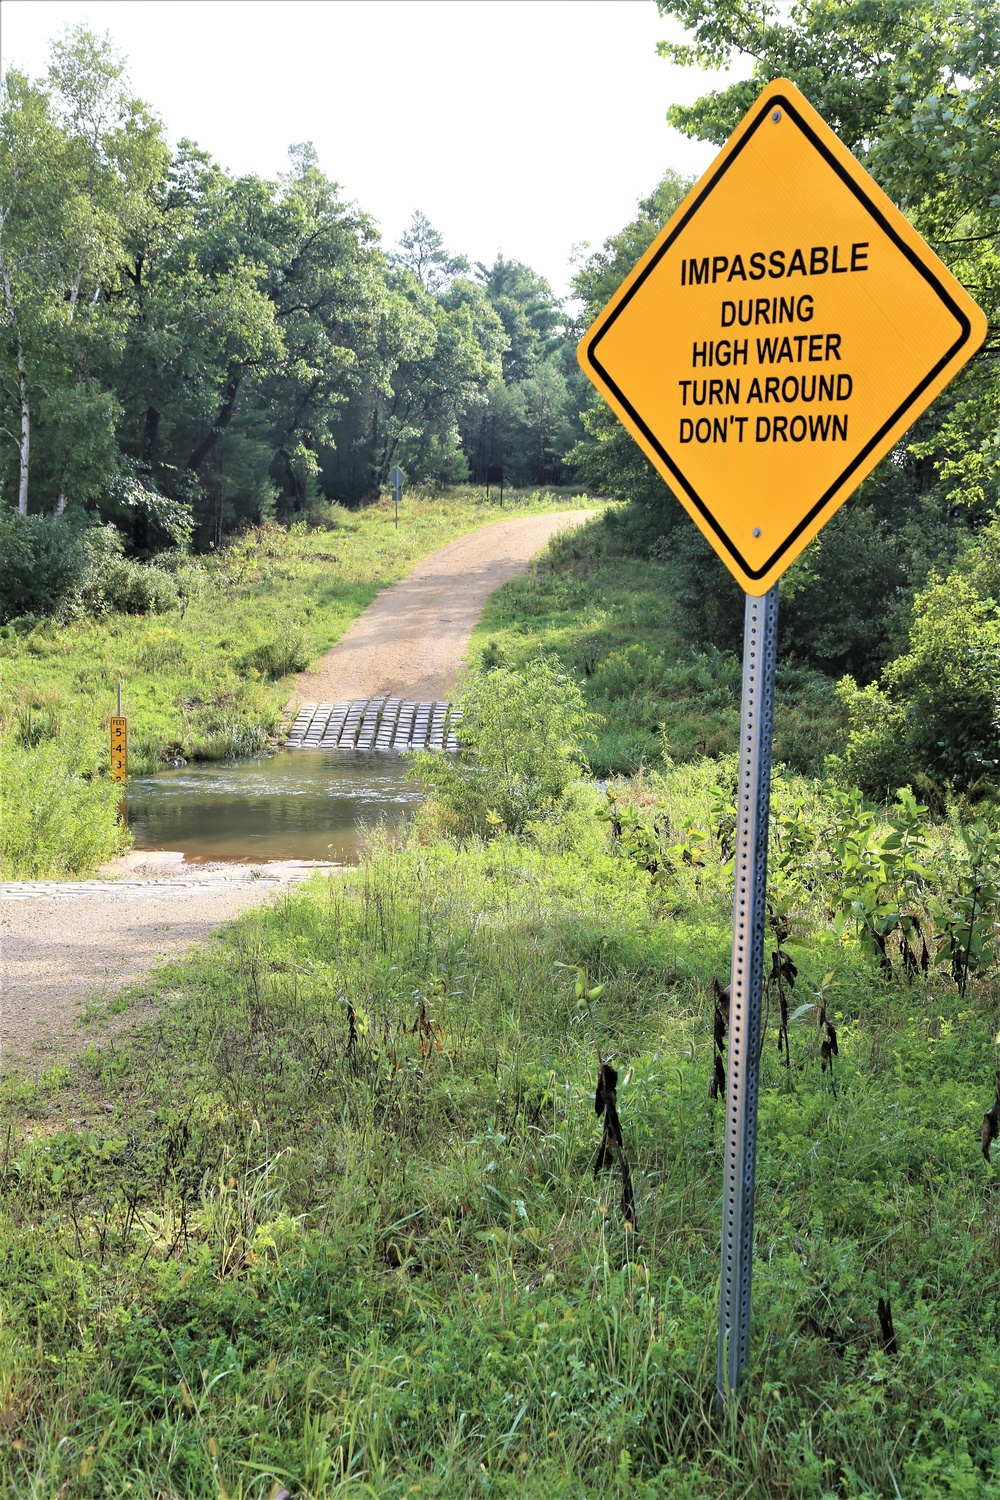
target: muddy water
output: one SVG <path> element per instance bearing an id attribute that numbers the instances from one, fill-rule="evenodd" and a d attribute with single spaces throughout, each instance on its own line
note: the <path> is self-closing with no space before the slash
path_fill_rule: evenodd
<path id="1" fill-rule="evenodd" d="M 292 858 L 356 862 L 359 846 L 359 825 L 384 821 L 393 827 L 422 800 L 419 784 L 405 781 L 405 762 L 395 755 L 285 750 L 270 757 L 228 765 L 194 764 L 131 781 L 127 796 L 127 817 L 136 849 L 182 850 L 188 860 L 233 860 L 253 862 Z"/>

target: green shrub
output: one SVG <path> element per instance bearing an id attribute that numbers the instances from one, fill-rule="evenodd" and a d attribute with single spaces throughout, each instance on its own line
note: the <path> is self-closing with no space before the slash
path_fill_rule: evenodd
<path id="1" fill-rule="evenodd" d="M 186 733 L 177 747 L 184 756 L 198 760 L 219 761 L 245 758 L 259 755 L 266 747 L 269 737 L 277 729 L 279 712 L 261 683 L 246 682 L 218 695 L 214 701 L 194 707 L 185 715 Z"/>
<path id="2" fill-rule="evenodd" d="M 775 764 L 781 763 L 809 776 L 821 776 L 828 756 L 843 746 L 847 724 L 846 706 L 829 678 L 812 669 L 782 665 L 778 669 L 775 698 L 773 756 Z M 894 791 L 899 782 L 894 782 L 889 790 Z"/>
<path id="3" fill-rule="evenodd" d="M 651 689 L 655 690 L 663 687 L 667 669 L 663 653 L 651 651 L 644 643 L 635 643 L 608 654 L 593 673 L 590 686 L 593 692 L 609 699 L 627 699 Z"/>
<path id="4" fill-rule="evenodd" d="M 874 683 L 860 689 L 852 677 L 847 676 L 836 686 L 836 695 L 847 716 L 848 730 L 846 747 L 842 756 L 831 756 L 827 763 L 829 771 L 849 785 L 858 787 L 868 797 L 878 801 L 887 801 L 900 786 L 909 784 L 915 769 L 906 738 L 906 711 Z"/>
<path id="5" fill-rule="evenodd" d="M 223 717 L 212 731 L 204 738 L 198 739 L 190 748 L 194 759 L 208 761 L 223 761 L 244 759 L 260 755 L 266 747 L 269 733 L 263 724 L 244 721 L 235 715 Z"/>
<path id="6" fill-rule="evenodd" d="M 996 777 L 1000 765 L 1000 611 L 992 598 L 983 598 L 969 580 L 956 573 L 944 580 L 935 579 L 916 597 L 908 652 L 891 663 L 882 677 L 892 697 L 909 708 L 908 741 L 918 769 L 962 790 L 986 775 Z"/>
<path id="7" fill-rule="evenodd" d="M 602 778 L 618 775 L 633 775 L 644 766 L 657 763 L 661 758 L 661 731 L 651 729 L 641 730 L 629 725 L 620 730 L 612 726 L 588 738 L 586 743 L 588 763 L 594 776 Z"/>
<path id="8" fill-rule="evenodd" d="M 82 543 L 87 562 L 86 571 L 76 595 L 78 604 L 85 612 L 99 616 L 111 611 L 128 614 L 162 613 L 177 606 L 179 599 L 176 584 L 168 572 L 156 565 L 140 563 L 123 557 L 123 540 L 116 527 L 110 524 L 91 528 L 84 534 Z"/>
<path id="9" fill-rule="evenodd" d="M 334 531 L 348 523 L 350 513 L 337 501 L 316 500 L 310 507 L 305 516 L 305 525 L 312 530 Z"/>
<path id="10" fill-rule="evenodd" d="M 151 673 L 160 673 L 176 669 L 183 664 L 190 648 L 176 631 L 160 627 L 150 627 L 135 643 L 134 665 L 138 670 Z"/>
<path id="11" fill-rule="evenodd" d="M 578 739 L 587 727 L 588 717 L 580 688 L 542 656 L 517 671 L 502 666 L 471 674 L 460 697 L 462 752 L 456 756 L 427 752 L 414 757 L 414 773 L 433 789 L 436 800 L 453 815 L 459 833 L 487 838 L 503 828 L 520 835 L 533 820 L 559 812 L 570 786 L 580 776 L 583 762 Z"/>
<path id="12" fill-rule="evenodd" d="M 986 777 L 995 779 L 1000 765 L 1000 610 L 991 598 L 982 597 L 971 579 L 955 572 L 945 580 L 936 577 L 915 599 L 908 651 L 886 666 L 879 684 L 859 691 L 852 678 L 845 678 L 838 690 L 847 711 L 850 728 L 847 747 L 838 767 L 870 796 L 882 798 L 918 775 L 962 792 Z"/>
<path id="13" fill-rule="evenodd" d="M 666 534 L 649 547 L 649 556 L 664 566 L 664 593 L 676 603 L 676 622 L 679 631 L 688 642 L 700 648 L 710 642 L 722 652 L 739 650 L 743 634 L 745 599 L 742 591 L 701 534 L 678 509 L 676 514 L 669 512 L 669 523 L 664 516 Z"/>
<path id="14" fill-rule="evenodd" d="M 122 846 L 124 834 L 114 815 L 122 790 L 108 779 L 92 776 L 90 767 L 66 743 L 51 739 L 30 748 L 0 741 L 0 870 L 6 878 L 30 879 L 88 872 Z"/>
<path id="15" fill-rule="evenodd" d="M 978 534 L 974 546 L 970 549 L 967 559 L 970 569 L 970 581 L 980 597 L 1000 602 L 1000 515 L 998 515 Z"/>
<path id="16" fill-rule="evenodd" d="M 53 614 L 73 592 L 84 576 L 87 560 L 78 532 L 70 526 L 41 516 L 24 516 L 0 507 L 0 624 L 24 616 Z"/>
<path id="17" fill-rule="evenodd" d="M 31 749 L 47 741 L 58 738 L 62 725 L 64 703 L 60 692 L 38 688 L 32 685 L 0 698 L 0 733 L 9 735 L 12 743 L 23 749 Z"/>
<path id="18" fill-rule="evenodd" d="M 845 505 L 790 569 L 781 586 L 779 649 L 783 659 L 808 663 L 834 675 L 850 673 L 863 682 L 875 677 L 891 652 L 886 650 L 890 626 L 907 583 L 905 540 L 890 520 L 879 517 L 864 504 Z"/>
<path id="19" fill-rule="evenodd" d="M 236 664 L 239 669 L 256 673 L 267 680 L 273 681 L 304 669 L 309 665 L 310 656 L 301 634 L 295 630 L 281 635 L 272 635 L 257 643 L 239 657 Z"/>

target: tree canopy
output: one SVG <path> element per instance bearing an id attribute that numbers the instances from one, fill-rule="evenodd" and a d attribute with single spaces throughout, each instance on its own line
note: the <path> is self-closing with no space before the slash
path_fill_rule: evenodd
<path id="1" fill-rule="evenodd" d="M 560 304 L 542 277 L 516 261 L 474 268 L 418 210 L 395 248 L 385 249 L 376 223 L 324 171 L 310 142 L 290 146 L 288 170 L 275 180 L 231 175 L 191 140 L 170 151 L 160 121 L 130 92 L 125 62 L 111 42 L 81 24 L 68 29 L 52 48 L 48 74 L 39 80 L 10 69 L 0 93 L 0 493 L 23 513 L 58 516 L 73 506 L 115 521 L 140 553 L 193 536 L 205 546 L 244 523 L 305 513 L 325 498 L 355 503 L 375 496 L 397 461 L 414 481 L 482 480 L 498 464 L 512 481 L 546 482 L 563 476 L 565 452 L 577 436 L 569 338 Z"/>

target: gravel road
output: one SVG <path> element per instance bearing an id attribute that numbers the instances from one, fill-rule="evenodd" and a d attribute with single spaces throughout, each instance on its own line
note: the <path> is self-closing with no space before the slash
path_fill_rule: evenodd
<path id="1" fill-rule="evenodd" d="M 444 546 L 421 561 L 405 578 L 383 590 L 315 669 L 296 678 L 290 712 L 304 702 L 340 701 L 396 694 L 412 700 L 442 700 L 452 691 L 464 661 L 469 637 L 491 593 L 523 570 L 554 534 L 594 517 L 594 510 L 575 510 L 509 519 L 485 526 Z"/>
<path id="2" fill-rule="evenodd" d="M 0 1071 L 29 1061 L 45 1066 L 85 1046 L 92 1038 L 78 1022 L 83 999 L 107 997 L 142 976 L 158 962 L 206 940 L 211 932 L 248 908 L 272 900 L 310 874 L 316 866 L 303 862 L 274 862 L 255 867 L 232 864 L 185 865 L 181 856 L 132 853 L 103 868 L 109 878 L 78 881 L 0 882 Z"/>
<path id="3" fill-rule="evenodd" d="M 135 981 L 162 960 L 177 956 L 246 909 L 272 900 L 310 874 L 315 865 L 292 861 L 251 866 L 228 864 L 186 865 L 180 855 L 131 853 L 100 871 L 103 878 L 74 882 L 0 882 L 0 1071 L 49 1064 L 86 1045 L 90 1038 L 80 1019 L 84 999 L 106 996 Z M 491 592 L 524 569 L 554 533 L 592 517 L 593 511 L 578 510 L 505 520 L 479 529 L 423 559 L 405 579 L 383 591 L 315 670 L 296 678 L 293 702 L 374 696 L 395 689 L 409 697 L 434 700 L 453 690 L 471 632 Z"/>

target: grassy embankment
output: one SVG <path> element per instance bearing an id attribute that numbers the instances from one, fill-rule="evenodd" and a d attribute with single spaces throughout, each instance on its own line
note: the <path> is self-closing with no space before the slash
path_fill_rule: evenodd
<path id="1" fill-rule="evenodd" d="M 882 906 L 940 924 L 932 903 L 964 869 L 953 829 L 927 828 L 912 807 L 888 839 L 846 798 L 791 778 L 777 783 L 773 870 L 783 927 L 789 1053 L 776 1050 L 781 997 L 772 981 L 761 1065 L 753 1363 L 737 1423 L 717 1423 L 713 1410 L 723 1105 L 708 1098 L 713 1054 L 710 979 L 728 968 L 731 881 L 727 766 L 701 761 L 620 789 L 617 837 L 597 789 L 578 786 L 567 807 L 523 836 L 461 847 L 437 837 L 431 812 L 406 848 L 374 846 L 365 865 L 239 920 L 217 949 L 165 970 L 146 990 L 133 1035 L 35 1083 L 11 1084 L 0 1153 L 0 1492 L 71 1500 L 360 1496 L 815 1497 L 1000 1495 L 997 1429 L 1000 1217 L 994 1171 L 979 1154 L 980 1117 L 991 1100 L 999 999 L 991 970 L 974 971 L 961 989 L 944 966 L 907 974 L 896 936 L 879 963 L 843 896 L 849 851 L 873 853 Z M 602 1124 L 593 1113 L 597 1048 L 619 1069 L 618 1101 L 637 1200 L 632 1228 L 623 1221 L 617 1177 L 592 1172 Z M 823 1063 L 819 1005 L 839 1036 L 834 1074 Z M 589 1009 L 575 998 L 576 965 L 602 990 Z M 890 1300 L 896 1340 L 881 1331 L 878 1298 Z"/>
<path id="2" fill-rule="evenodd" d="M 738 740 L 741 680 L 741 660 L 731 652 L 692 647 L 672 591 L 670 558 L 651 558 L 636 533 L 635 520 L 623 507 L 612 507 L 602 520 L 557 541 L 527 575 L 512 582 L 494 596 L 473 636 L 473 653 L 493 644 L 515 666 L 540 649 L 558 656 L 572 675 L 583 682 L 588 705 L 601 719 L 586 748 L 596 775 L 631 774 L 642 765 L 660 766 L 665 738 L 670 758 L 679 763 L 734 751 Z M 774 748 L 775 760 L 807 775 L 821 774 L 825 757 L 840 747 L 845 720 L 828 676 L 805 669 L 779 666 Z"/>
<path id="3" fill-rule="evenodd" d="M 277 730 L 290 677 L 331 646 L 381 588 L 407 571 L 417 559 L 455 537 L 508 514 L 530 513 L 589 503 L 571 491 L 508 493 L 503 512 L 470 487 L 435 499 L 408 492 L 396 531 L 389 501 L 356 513 L 330 507 L 330 530 L 263 528 L 237 541 L 217 556 L 178 563 L 179 606 L 163 614 L 42 621 L 30 628 L 0 627 L 0 875 L 7 878 L 86 873 L 119 847 L 118 794 L 108 778 L 108 733 L 117 682 L 122 681 L 130 735 L 130 769 L 136 773 L 153 771 L 167 753 L 212 760 L 259 751 Z"/>

